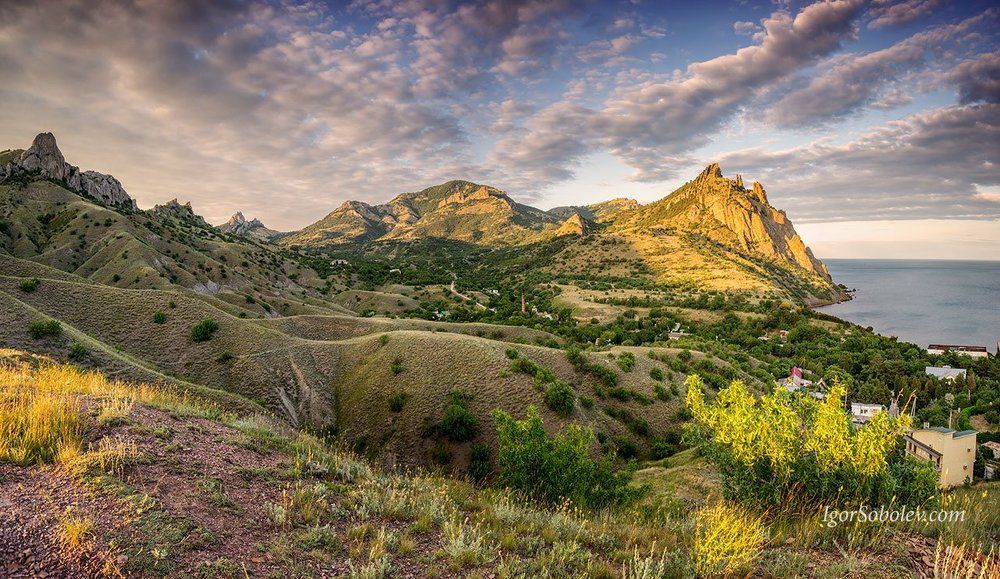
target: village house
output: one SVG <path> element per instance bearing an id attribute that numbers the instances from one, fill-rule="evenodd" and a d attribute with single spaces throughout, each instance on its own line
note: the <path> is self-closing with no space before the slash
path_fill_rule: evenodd
<path id="1" fill-rule="evenodd" d="M 939 474 L 939 486 L 944 489 L 961 485 L 972 480 L 975 457 L 977 432 L 973 430 L 958 431 L 942 427 L 929 427 L 925 424 L 923 428 L 913 430 L 904 437 L 906 452 L 920 460 L 931 462 Z"/>
<path id="2" fill-rule="evenodd" d="M 989 356 L 988 350 L 985 346 L 969 345 L 950 345 L 930 344 L 927 349 L 927 353 L 933 355 L 942 355 L 949 352 L 953 352 L 957 354 L 970 356 L 976 358 L 985 358 Z"/>
<path id="3" fill-rule="evenodd" d="M 880 404 L 861 403 L 853 402 L 851 404 L 852 423 L 857 426 L 867 423 L 876 413 L 885 411 L 884 405 Z"/>
<path id="4" fill-rule="evenodd" d="M 964 378 L 966 373 L 966 369 L 954 368 L 947 366 L 937 367 L 929 366 L 924 368 L 927 376 L 934 376 L 943 381 L 955 381 L 953 380 Z"/>
<path id="5" fill-rule="evenodd" d="M 826 386 L 822 379 L 815 382 L 811 380 L 804 378 L 802 369 L 798 367 L 792 367 L 787 377 L 781 380 L 777 381 L 777 385 L 784 388 L 790 392 L 797 392 L 801 391 L 806 392 L 813 397 L 821 400 L 825 398 L 825 393 L 821 390 Z"/>

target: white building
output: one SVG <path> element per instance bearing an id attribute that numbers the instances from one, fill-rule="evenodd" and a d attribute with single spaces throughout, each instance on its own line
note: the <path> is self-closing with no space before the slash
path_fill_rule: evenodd
<path id="1" fill-rule="evenodd" d="M 876 413 L 885 411 L 885 407 L 880 404 L 858 403 L 852 401 L 851 406 L 852 422 L 856 425 L 861 425 L 867 423 Z"/>
<path id="2" fill-rule="evenodd" d="M 963 379 L 966 374 L 966 369 L 954 368 L 948 366 L 936 367 L 930 366 L 925 368 L 925 373 L 929 376 L 934 376 L 943 381 L 953 381 L 957 379 Z"/>
<path id="3" fill-rule="evenodd" d="M 965 345 L 952 345 L 930 344 L 927 349 L 927 353 L 933 355 L 942 355 L 949 352 L 953 352 L 957 354 L 970 356 L 976 358 L 985 358 L 989 356 L 989 352 L 985 346 Z"/>

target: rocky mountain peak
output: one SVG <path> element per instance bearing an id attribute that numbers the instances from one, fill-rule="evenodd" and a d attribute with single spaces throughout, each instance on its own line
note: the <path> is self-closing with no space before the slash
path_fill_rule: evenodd
<path id="1" fill-rule="evenodd" d="M 586 237 L 591 231 L 591 225 L 578 211 L 566 219 L 555 232 L 556 237 L 567 235 L 573 235 L 581 237 Z"/>
<path id="2" fill-rule="evenodd" d="M 766 192 L 760 182 L 754 181 L 752 188 L 752 195 L 763 203 L 768 204 L 768 200 L 766 194 Z"/>
<path id="3" fill-rule="evenodd" d="M 703 170 L 695 180 L 699 182 L 709 181 L 722 178 L 723 176 L 720 165 L 713 162 Z"/>
<path id="4" fill-rule="evenodd" d="M 18 175 L 36 173 L 47 178 L 62 181 L 73 191 L 90 197 L 106 205 L 124 207 L 133 210 L 138 210 L 136 203 L 128 194 L 117 179 L 112 176 L 93 171 L 80 172 L 79 168 L 66 162 L 53 134 L 48 132 L 42 132 L 35 137 L 30 147 L 21 154 L 20 158 L 4 167 L 0 167 L 0 182 Z"/>
<path id="5" fill-rule="evenodd" d="M 259 219 L 255 218 L 247 220 L 241 211 L 237 211 L 233 215 L 227 222 L 219 226 L 218 229 L 223 232 L 244 237 L 254 237 L 266 240 L 279 233 L 266 227 Z"/>

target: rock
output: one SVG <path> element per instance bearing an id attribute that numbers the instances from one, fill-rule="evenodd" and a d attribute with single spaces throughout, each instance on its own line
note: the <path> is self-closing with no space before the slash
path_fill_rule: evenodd
<path id="1" fill-rule="evenodd" d="M 555 232 L 555 237 L 559 237 L 567 235 L 573 235 L 581 237 L 586 237 L 591 231 L 591 224 L 578 213 L 575 213 L 565 220 Z"/>
<path id="2" fill-rule="evenodd" d="M 37 173 L 44 177 L 64 181 L 70 190 L 87 195 L 106 205 L 126 207 L 137 211 L 136 203 L 128 194 L 117 179 L 111 176 L 91 171 L 81 173 L 79 168 L 66 162 L 53 134 L 48 132 L 38 134 L 29 148 L 23 152 L 18 160 L 10 163 L 0 171 L 0 181 L 22 173 Z"/>
<path id="3" fill-rule="evenodd" d="M 255 218 L 248 221 L 244 216 L 243 213 L 238 211 L 224 224 L 217 227 L 222 232 L 245 237 L 252 237 L 267 240 L 278 234 L 278 232 L 268 228 L 259 220 Z"/>
<path id="4" fill-rule="evenodd" d="M 137 205 L 124 189 L 121 184 L 115 177 L 93 171 L 86 171 L 81 174 L 80 185 L 83 192 L 108 205 L 128 207 L 134 210 L 138 209 Z"/>

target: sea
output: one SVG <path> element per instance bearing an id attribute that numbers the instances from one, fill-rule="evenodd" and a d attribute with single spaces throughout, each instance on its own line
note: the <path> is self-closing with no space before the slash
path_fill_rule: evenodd
<path id="1" fill-rule="evenodd" d="M 925 347 L 929 344 L 984 345 L 995 354 L 1000 333 L 1000 261 L 849 259 L 824 259 L 834 281 L 856 290 L 852 300 L 818 308 L 822 312 L 868 327 L 885 336 L 896 336 L 901 340 Z"/>

